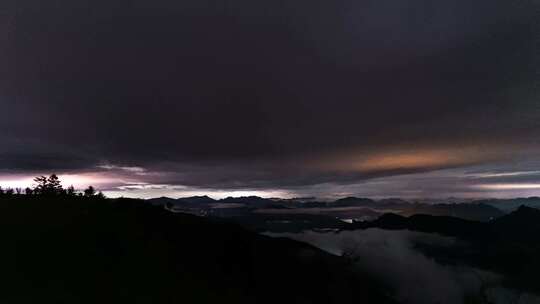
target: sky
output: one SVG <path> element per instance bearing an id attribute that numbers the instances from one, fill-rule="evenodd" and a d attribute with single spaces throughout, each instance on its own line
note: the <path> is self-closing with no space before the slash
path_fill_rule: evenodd
<path id="1" fill-rule="evenodd" d="M 34 175 L 58 173 L 65 184 L 82 188 L 92 184 L 110 196 L 152 197 L 208 194 L 214 197 L 250 195 L 289 197 L 302 196 L 333 197 L 353 195 L 375 197 L 507 197 L 540 195 L 540 3 L 535 0 L 463 0 L 439 2 L 423 0 L 250 1 L 164 0 L 148 1 L 6 0 L 0 9 L 0 187 L 30 187 Z"/>

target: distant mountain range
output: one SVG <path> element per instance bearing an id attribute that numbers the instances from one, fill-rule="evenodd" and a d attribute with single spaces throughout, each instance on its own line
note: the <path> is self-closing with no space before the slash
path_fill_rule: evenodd
<path id="1" fill-rule="evenodd" d="M 147 201 L 151 202 L 154 205 L 178 204 L 189 206 L 193 205 L 194 206 L 202 206 L 217 202 L 215 200 L 207 196 L 194 196 L 192 197 L 188 197 L 175 199 L 167 197 L 163 197 L 148 199 Z"/>
<path id="2" fill-rule="evenodd" d="M 390 230 L 407 230 L 431 233 L 452 237 L 459 241 L 454 246 L 444 247 L 422 244 L 418 249 L 441 263 L 468 265 L 475 268 L 490 270 L 504 275 L 507 286 L 527 290 L 537 294 L 540 293 L 540 286 L 537 286 L 537 273 L 540 273 L 540 263 L 537 257 L 540 256 L 540 210 L 532 207 L 539 206 L 540 198 L 521 198 L 502 200 L 494 199 L 456 202 L 444 201 L 417 203 L 397 198 L 378 200 L 366 198 L 348 197 L 329 202 L 302 199 L 302 200 L 253 197 L 232 197 L 216 200 L 206 196 L 176 199 L 162 198 L 150 200 L 153 204 L 161 204 L 171 211 L 196 214 L 214 218 L 219 218 L 238 224 L 255 232 L 291 232 L 296 233 L 308 230 L 321 231 L 353 230 L 375 228 Z"/>
<path id="3" fill-rule="evenodd" d="M 525 206 L 535 208 L 540 208 L 540 197 L 530 197 L 526 198 L 502 199 L 490 199 L 475 201 L 475 203 L 481 203 L 489 205 L 497 208 L 507 213 L 517 210 L 521 206 Z"/>
<path id="4" fill-rule="evenodd" d="M 407 217 L 395 214 L 385 214 L 373 221 L 365 222 L 356 222 L 348 226 L 347 229 L 359 229 L 378 228 L 395 230 L 396 229 L 404 229 L 425 232 L 434 233 L 466 239 L 473 239 L 480 238 L 485 239 L 499 238 L 527 240 L 535 240 L 540 242 L 540 209 L 522 206 L 517 209 L 517 210 L 493 220 L 489 222 L 472 221 L 450 216 L 437 216 L 422 214 L 418 214 Z"/>
<path id="5" fill-rule="evenodd" d="M 393 213 L 405 216 L 409 216 L 417 214 L 424 214 L 440 216 L 450 216 L 473 221 L 491 221 L 517 209 L 521 205 L 540 208 L 540 198 L 535 197 L 500 200 L 501 199 L 489 199 L 469 201 L 465 202 L 458 199 L 453 204 L 451 199 L 442 201 L 438 200 L 431 204 L 429 200 L 425 200 L 420 203 L 416 201 L 412 202 L 397 198 L 377 200 L 366 198 L 348 197 L 329 202 L 310 200 L 306 198 L 292 199 L 264 198 L 256 196 L 242 197 L 232 197 L 216 200 L 206 196 L 196 196 L 176 199 L 165 197 L 151 199 L 147 200 L 154 205 L 162 205 L 174 212 L 181 212 L 207 216 L 224 217 L 233 217 L 269 214 L 274 215 L 299 215 L 297 214 L 327 216 L 343 220 L 372 220 L 386 213 Z"/>

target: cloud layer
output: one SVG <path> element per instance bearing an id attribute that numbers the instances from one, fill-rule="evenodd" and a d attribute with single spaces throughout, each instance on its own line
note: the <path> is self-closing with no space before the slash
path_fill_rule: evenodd
<path id="1" fill-rule="evenodd" d="M 459 243 L 455 239 L 432 234 L 409 231 L 393 231 L 377 229 L 370 229 L 361 231 L 345 231 L 337 233 L 320 233 L 311 231 L 295 234 L 290 233 L 276 234 L 268 234 L 277 237 L 286 237 L 309 243 L 335 255 L 345 255 L 356 260 L 354 266 L 363 272 L 373 276 L 385 285 L 389 290 L 393 290 L 395 296 L 401 303 L 411 303 L 430 304 L 434 303 L 449 304 L 458 304 L 465 303 L 466 299 L 474 301 L 486 300 L 490 303 L 535 303 L 539 300 L 537 296 L 502 287 L 502 277 L 494 273 L 461 265 L 443 265 L 421 253 L 415 246 L 419 244 L 441 247 L 449 247 Z"/>
<path id="2" fill-rule="evenodd" d="M 538 3 L 534 1 L 458 1 L 435 4 L 429 1 L 362 1 L 343 0 L 317 4 L 312 1 L 229 1 L 217 3 L 210 1 L 114 1 L 99 5 L 93 1 L 48 1 L 9 1 L 0 15 L 0 143 L 0 169 L 5 175 L 53 171 L 77 174 L 99 171 L 104 174 L 115 168 L 142 168 L 148 174 L 124 169 L 122 174 L 142 182 L 219 189 L 267 189 L 309 186 L 325 183 L 354 183 L 377 177 L 476 165 L 492 164 L 494 171 L 502 161 L 507 165 L 537 152 L 540 126 L 538 39 Z"/>

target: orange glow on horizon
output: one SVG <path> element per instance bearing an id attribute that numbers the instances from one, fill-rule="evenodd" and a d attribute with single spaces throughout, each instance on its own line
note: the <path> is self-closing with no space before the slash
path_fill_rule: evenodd
<path id="1" fill-rule="evenodd" d="M 455 165 L 463 162 L 462 158 L 458 155 L 443 151 L 433 151 L 431 152 L 405 153 L 403 154 L 398 153 L 394 154 L 386 154 L 373 156 L 354 164 L 353 167 L 363 171 L 380 171 L 384 170 L 407 169 L 444 166 Z"/>
<path id="2" fill-rule="evenodd" d="M 354 150 L 326 156 L 321 158 L 314 158 L 311 163 L 312 167 L 330 171 L 336 171 L 368 173 L 391 171 L 403 169 L 406 170 L 431 170 L 480 164 L 489 161 L 501 160 L 507 158 L 509 155 L 508 151 L 499 147 L 487 146 L 465 146 L 463 147 L 439 147 L 435 148 L 427 147 L 410 148 L 398 147 L 382 147 L 376 150 Z"/>

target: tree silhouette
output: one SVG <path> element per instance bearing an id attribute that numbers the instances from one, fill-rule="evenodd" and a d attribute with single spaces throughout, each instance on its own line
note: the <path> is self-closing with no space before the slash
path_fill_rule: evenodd
<path id="1" fill-rule="evenodd" d="M 106 199 L 106 197 L 100 190 L 95 196 L 96 198 L 101 199 Z"/>
<path id="2" fill-rule="evenodd" d="M 88 188 L 84 190 L 84 196 L 87 197 L 91 197 L 95 195 L 96 193 L 96 191 L 93 186 L 89 186 Z"/>
<path id="3" fill-rule="evenodd" d="M 35 178 L 34 179 L 34 183 L 35 181 L 37 185 L 34 188 L 33 192 L 36 194 L 41 195 L 45 195 L 47 191 L 48 186 L 48 182 L 47 177 L 43 176 L 39 176 Z"/>
<path id="4" fill-rule="evenodd" d="M 60 179 L 55 173 L 49 176 L 38 176 L 33 179 L 35 183 L 34 187 L 20 188 L 4 188 L 0 187 L 0 197 L 4 197 L 9 198 L 9 197 L 27 195 L 25 196 L 46 197 L 73 198 L 87 197 L 86 198 L 106 199 L 105 195 L 101 192 L 99 192 L 92 186 L 90 186 L 83 191 L 77 191 L 72 184 L 66 190 L 62 187 Z"/>
<path id="5" fill-rule="evenodd" d="M 55 194 L 61 194 L 63 191 L 63 189 L 60 181 L 57 175 L 53 174 L 48 178 L 48 186 L 51 192 Z"/>
<path id="6" fill-rule="evenodd" d="M 73 197 L 71 196 L 76 196 L 76 192 L 74 187 L 73 186 L 72 184 L 71 186 L 67 188 L 66 192 L 67 196 Z"/>
<path id="7" fill-rule="evenodd" d="M 27 187 L 25 190 L 25 195 L 30 196 L 34 194 L 34 192 L 31 188 Z"/>
<path id="8" fill-rule="evenodd" d="M 37 184 L 33 191 L 34 194 L 46 196 L 57 196 L 63 194 L 64 191 L 62 187 L 59 179 L 57 175 L 53 174 L 47 178 L 44 176 L 40 176 L 33 179 Z"/>

